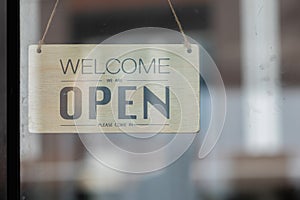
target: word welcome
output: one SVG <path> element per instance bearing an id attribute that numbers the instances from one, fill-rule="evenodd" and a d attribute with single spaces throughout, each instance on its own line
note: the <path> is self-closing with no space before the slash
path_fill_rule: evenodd
<path id="1" fill-rule="evenodd" d="M 166 61 L 170 61 L 170 58 L 154 58 L 147 62 L 140 58 L 138 59 L 128 58 L 120 60 L 116 58 L 111 58 L 106 62 L 104 66 L 100 66 L 98 59 L 78 59 L 74 60 L 70 59 L 65 60 L 61 59 L 59 61 L 63 74 L 71 73 L 76 74 L 76 73 L 87 74 L 115 74 L 122 73 L 129 74 L 140 73 L 138 74 L 144 73 L 149 74 L 147 73 L 162 74 L 167 74 L 171 73 L 168 70 L 169 65 Z"/>

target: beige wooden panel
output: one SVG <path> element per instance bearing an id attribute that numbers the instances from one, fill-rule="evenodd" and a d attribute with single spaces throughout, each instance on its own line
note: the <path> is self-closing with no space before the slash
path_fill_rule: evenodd
<path id="1" fill-rule="evenodd" d="M 36 52 L 37 45 L 30 45 L 29 50 L 29 131 L 33 133 L 166 133 L 194 133 L 199 131 L 200 117 L 199 97 L 200 93 L 199 50 L 197 45 L 192 45 L 193 52 L 188 54 L 183 44 L 146 44 L 126 45 L 43 45 L 41 54 Z"/>

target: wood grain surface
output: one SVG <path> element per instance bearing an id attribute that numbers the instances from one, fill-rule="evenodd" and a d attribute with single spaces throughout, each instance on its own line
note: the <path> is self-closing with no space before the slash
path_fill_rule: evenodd
<path id="1" fill-rule="evenodd" d="M 200 128 L 200 95 L 199 50 L 198 45 L 192 45 L 193 53 L 188 53 L 182 44 L 123 44 L 121 45 L 42 45 L 42 53 L 37 53 L 35 44 L 29 47 L 29 129 L 30 133 L 197 133 Z"/>

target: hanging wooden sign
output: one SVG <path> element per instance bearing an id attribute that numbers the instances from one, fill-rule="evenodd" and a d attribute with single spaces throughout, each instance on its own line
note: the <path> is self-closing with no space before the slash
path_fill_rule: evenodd
<path id="1" fill-rule="evenodd" d="M 197 45 L 192 45 L 192 52 L 188 53 L 182 44 L 145 44 L 113 45 L 42 45 L 42 53 L 37 53 L 37 45 L 30 45 L 29 53 L 29 131 L 33 133 L 143 133 L 197 133 L 200 128 L 200 84 L 199 61 L 199 50 Z"/>

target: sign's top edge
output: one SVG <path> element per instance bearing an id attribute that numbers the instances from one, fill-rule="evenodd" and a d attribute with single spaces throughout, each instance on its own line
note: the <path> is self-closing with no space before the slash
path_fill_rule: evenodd
<path id="1" fill-rule="evenodd" d="M 65 46 L 70 47 L 83 46 L 87 47 L 92 46 L 151 46 L 155 45 L 164 46 L 175 46 L 179 45 L 184 46 L 184 44 L 180 43 L 165 44 L 161 43 L 147 43 L 127 44 L 123 43 L 125 44 L 44 44 L 41 46 Z M 32 44 L 28 46 L 31 47 L 36 47 L 39 45 L 37 44 Z M 197 44 L 190 44 L 193 46 L 200 46 Z"/>
<path id="2" fill-rule="evenodd" d="M 56 47 L 65 48 L 87 48 L 104 47 L 111 48 L 118 47 L 122 48 L 126 47 L 133 48 L 142 48 L 140 47 L 149 48 L 157 47 L 160 48 L 177 48 L 181 47 L 184 49 L 186 49 L 186 47 L 181 43 L 166 44 L 160 43 L 154 43 L 148 44 L 150 43 L 141 44 L 143 43 L 135 44 L 126 44 L 122 43 L 124 44 L 44 44 L 43 43 L 42 48 L 58 48 Z M 38 48 L 39 45 L 37 44 L 32 44 L 28 46 L 28 50 L 31 51 Z M 197 50 L 194 52 L 199 52 L 200 50 L 200 45 L 198 44 L 191 44 L 192 49 Z"/>

